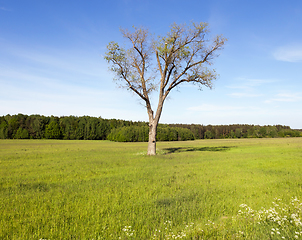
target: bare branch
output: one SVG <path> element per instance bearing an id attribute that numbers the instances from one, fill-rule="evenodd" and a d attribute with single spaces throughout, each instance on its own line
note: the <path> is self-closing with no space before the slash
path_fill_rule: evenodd
<path id="1" fill-rule="evenodd" d="M 121 30 L 122 34 L 131 43 L 131 47 L 127 50 L 120 48 L 117 43 L 111 42 L 107 47 L 108 51 L 105 58 L 111 66 L 111 70 L 116 74 L 117 79 L 121 80 L 121 86 L 126 88 L 132 91 L 145 101 L 147 110 L 149 117 L 150 133 L 157 132 L 152 128 L 156 128 L 161 114 L 164 102 L 171 90 L 179 86 L 185 82 L 207 87 L 212 88 L 213 80 L 216 79 L 216 72 L 206 67 L 212 64 L 213 59 L 218 56 L 217 52 L 222 49 L 227 40 L 221 36 L 217 36 L 214 40 L 210 41 L 206 37 L 208 33 L 208 23 L 192 23 L 191 26 L 173 24 L 169 33 L 165 36 L 161 36 L 152 42 L 149 39 L 149 31 L 143 28 L 134 28 L 133 33 L 126 30 Z M 149 97 L 150 93 L 157 88 L 159 91 L 159 100 L 155 116 L 153 116 L 153 112 Z M 156 60 L 157 66 L 156 68 L 160 75 L 160 84 L 156 84 L 155 77 L 150 70 L 153 62 L 152 55 Z M 151 138 L 155 141 L 154 134 Z"/>

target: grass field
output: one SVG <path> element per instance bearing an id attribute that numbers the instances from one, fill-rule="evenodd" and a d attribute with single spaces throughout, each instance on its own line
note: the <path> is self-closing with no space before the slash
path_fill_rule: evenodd
<path id="1" fill-rule="evenodd" d="M 183 142 L 158 142 L 158 156 L 146 156 L 147 143 L 121 143 L 105 141 L 22 140 L 0 140 L 0 239 L 168 239 L 302 239 L 302 207 L 298 199 L 302 199 L 302 138 L 281 138 L 279 139 L 242 139 L 202 140 Z"/>

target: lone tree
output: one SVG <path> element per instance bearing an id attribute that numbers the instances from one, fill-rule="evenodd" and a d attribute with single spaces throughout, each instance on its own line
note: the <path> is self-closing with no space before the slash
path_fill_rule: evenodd
<path id="1" fill-rule="evenodd" d="M 200 87 L 204 86 L 212 88 L 212 81 L 217 78 L 215 70 L 206 68 L 212 64 L 212 60 L 218 56 L 217 51 L 223 48 L 226 39 L 221 36 L 217 36 L 212 40 L 207 39 L 208 27 L 208 23 L 192 23 L 191 26 L 173 24 L 169 33 L 165 36 L 159 36 L 157 40 L 152 39 L 147 29 L 143 28 L 134 28 L 133 32 L 126 30 L 121 30 L 123 37 L 130 41 L 131 46 L 128 50 L 121 47 L 115 42 L 110 42 L 107 47 L 108 51 L 105 58 L 110 65 L 112 71 L 116 74 L 117 80 L 121 80 L 121 86 L 131 90 L 141 98 L 145 104 L 149 118 L 149 130 L 148 155 L 156 155 L 156 136 L 157 128 L 162 111 L 164 102 L 171 90 L 186 82 L 196 84 Z M 158 90 L 159 94 L 157 109 L 155 115 L 150 101 L 150 95 L 154 90 Z"/>

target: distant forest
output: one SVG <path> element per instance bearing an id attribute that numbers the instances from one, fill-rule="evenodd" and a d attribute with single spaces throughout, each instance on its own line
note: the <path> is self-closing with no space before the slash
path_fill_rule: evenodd
<path id="1" fill-rule="evenodd" d="M 16 115 L 8 115 L 0 117 L 0 139 L 55 139 L 78 140 L 107 140 L 123 142 L 148 142 L 148 123 L 113 119 L 108 119 L 86 116 L 79 117 L 75 116 L 61 116 L 63 117 L 36 115 L 27 115 L 20 114 Z M 199 139 L 212 139 L 235 138 L 265 138 L 288 137 L 302 137 L 302 131 L 292 129 L 287 126 L 278 125 L 270 126 L 248 125 L 208 125 L 206 126 L 198 124 L 159 124 L 157 132 L 157 141 L 181 141 Z"/>

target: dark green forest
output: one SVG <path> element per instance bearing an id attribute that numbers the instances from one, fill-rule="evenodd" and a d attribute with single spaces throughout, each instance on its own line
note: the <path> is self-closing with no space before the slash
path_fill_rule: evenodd
<path id="1" fill-rule="evenodd" d="M 6 115 L 0 117 L 0 139 L 55 139 L 78 140 L 107 140 L 123 142 L 144 142 L 148 141 L 148 123 L 113 119 L 108 119 L 86 116 L 79 117 L 75 116 L 66 116 L 58 117 L 54 116 L 32 115 L 16 114 L 18 115 Z M 288 137 L 302 137 L 302 130 L 294 130 L 287 126 L 278 125 L 270 126 L 248 125 L 208 125 L 206 126 L 198 124 L 159 124 L 157 132 L 157 141 L 181 141 L 199 139 L 243 138 L 265 138 Z"/>

